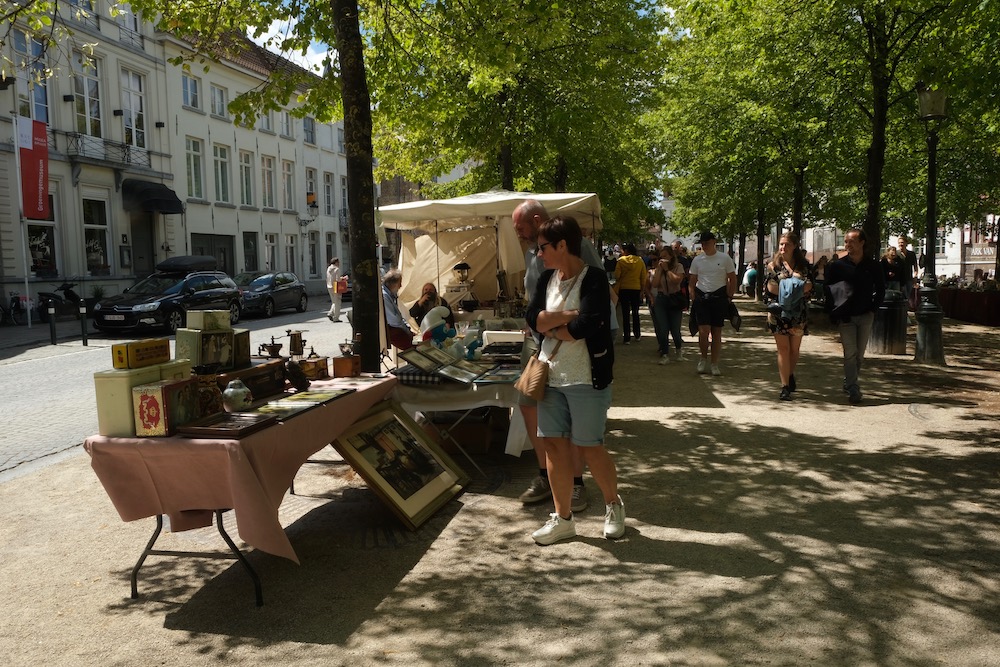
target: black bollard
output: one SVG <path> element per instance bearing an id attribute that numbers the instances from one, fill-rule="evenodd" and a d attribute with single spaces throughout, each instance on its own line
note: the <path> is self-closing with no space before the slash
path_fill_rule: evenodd
<path id="1" fill-rule="evenodd" d="M 55 315 L 55 307 L 50 303 L 47 309 L 49 321 L 50 333 L 50 339 L 52 345 L 56 345 L 57 341 Z"/>
<path id="2" fill-rule="evenodd" d="M 79 302 L 79 315 L 81 326 L 82 346 L 88 346 L 87 333 L 87 309 L 85 300 L 81 299 Z"/>

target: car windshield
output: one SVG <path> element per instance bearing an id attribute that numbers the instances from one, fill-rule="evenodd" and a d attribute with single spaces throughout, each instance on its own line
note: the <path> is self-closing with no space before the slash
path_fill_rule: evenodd
<path id="1" fill-rule="evenodd" d="M 139 281 L 129 289 L 129 294 L 136 295 L 170 295 L 178 293 L 184 282 L 184 276 L 171 275 L 167 274 L 153 274 Z"/>
<path id="2" fill-rule="evenodd" d="M 239 287 L 252 291 L 258 291 L 266 289 L 270 286 L 274 274 L 243 273 L 236 276 L 235 281 Z"/>

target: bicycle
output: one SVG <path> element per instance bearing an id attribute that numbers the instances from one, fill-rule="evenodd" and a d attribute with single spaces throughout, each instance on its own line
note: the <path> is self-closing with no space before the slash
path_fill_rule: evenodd
<path id="1" fill-rule="evenodd" d="M 9 304 L 5 306 L 0 302 L 0 323 L 4 324 L 19 325 L 24 325 L 27 321 L 27 312 L 23 302 L 21 301 L 19 293 L 15 291 L 11 291 Z"/>

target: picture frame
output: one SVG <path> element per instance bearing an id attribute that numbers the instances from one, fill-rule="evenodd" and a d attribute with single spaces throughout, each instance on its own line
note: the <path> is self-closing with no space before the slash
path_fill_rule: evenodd
<path id="1" fill-rule="evenodd" d="M 397 516 L 410 530 L 416 530 L 445 504 L 462 493 L 470 478 L 397 403 L 386 403 L 375 408 L 359 419 L 331 444 L 365 481 L 369 487 Z"/>
<path id="2" fill-rule="evenodd" d="M 188 423 L 177 428 L 178 435 L 195 438 L 204 437 L 239 439 L 244 436 L 272 425 L 278 421 L 277 416 L 254 412 L 221 412 L 197 421 Z"/>
<path id="3" fill-rule="evenodd" d="M 421 353 L 418 348 L 412 348 L 408 350 L 401 351 L 397 354 L 406 361 L 424 372 L 431 373 L 438 369 L 440 363 Z"/>

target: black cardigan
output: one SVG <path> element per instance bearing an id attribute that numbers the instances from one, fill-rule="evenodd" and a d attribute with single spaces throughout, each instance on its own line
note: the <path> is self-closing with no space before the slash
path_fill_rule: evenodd
<path id="1" fill-rule="evenodd" d="M 580 292 L 581 296 L 580 313 L 577 318 L 568 323 L 567 328 L 574 339 L 585 338 L 591 363 L 592 386 L 596 389 L 603 389 L 613 381 L 614 354 L 610 324 L 611 315 L 609 285 L 606 273 L 595 268 L 585 266 L 586 272 L 582 278 Z M 537 320 L 539 313 L 545 310 L 547 286 L 555 270 L 545 270 L 538 279 L 535 292 L 527 308 L 526 317 L 529 326 L 537 333 Z"/>

